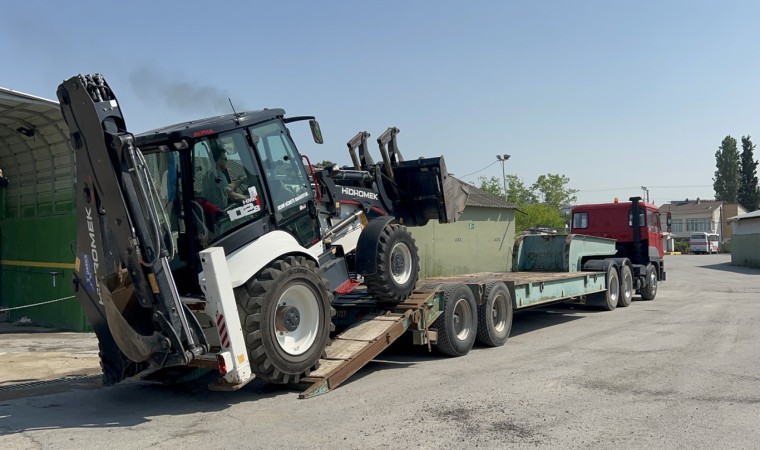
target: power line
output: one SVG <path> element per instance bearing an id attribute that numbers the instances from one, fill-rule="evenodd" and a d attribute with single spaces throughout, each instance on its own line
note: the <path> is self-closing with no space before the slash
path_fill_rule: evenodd
<path id="1" fill-rule="evenodd" d="M 458 178 L 463 179 L 469 176 L 476 174 L 485 170 L 489 168 L 498 162 L 500 161 L 496 160 L 487 166 L 477 171 L 464 175 L 461 177 Z"/>
<path id="2" fill-rule="evenodd" d="M 589 193 L 590 192 L 606 192 L 611 191 L 634 190 L 641 190 L 641 186 L 630 186 L 626 187 L 607 188 L 601 189 L 579 189 L 579 192 Z M 701 188 L 714 187 L 711 185 L 674 185 L 670 186 L 649 186 L 649 189 L 665 189 L 688 188 Z"/>

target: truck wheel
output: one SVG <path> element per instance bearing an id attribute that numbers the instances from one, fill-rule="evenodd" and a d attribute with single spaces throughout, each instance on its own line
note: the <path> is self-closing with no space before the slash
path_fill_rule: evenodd
<path id="1" fill-rule="evenodd" d="M 477 331 L 477 306 L 475 298 L 471 290 L 464 284 L 455 284 L 444 287 L 443 313 L 438 317 L 431 327 L 436 329 L 438 333 L 438 339 L 436 345 L 437 350 L 441 353 L 450 356 L 462 356 L 467 354 L 473 346 Z"/>
<path id="2" fill-rule="evenodd" d="M 487 284 L 484 295 L 486 299 L 484 303 L 478 306 L 478 318 L 477 341 L 481 344 L 490 347 L 495 347 L 502 346 L 507 340 L 510 333 L 512 323 L 513 309 L 512 300 L 508 289 L 505 283 L 500 281 L 492 281 Z"/>
<path id="3" fill-rule="evenodd" d="M 384 228 L 379 240 L 377 255 L 377 270 L 375 274 L 365 276 L 364 282 L 369 292 L 376 299 L 382 302 L 398 303 L 406 299 L 414 289 L 418 278 L 419 268 L 419 258 L 414 239 L 406 228 L 396 223 L 390 223 Z"/>
<path id="4" fill-rule="evenodd" d="M 327 288 L 327 280 L 323 278 L 322 272 L 313 261 L 301 256 L 290 256 L 274 261 L 244 285 L 234 289 L 252 370 L 259 378 L 275 383 L 296 383 L 319 366 L 319 359 L 326 356 L 325 348 L 329 343 L 329 333 L 335 329 L 330 319 L 336 312 L 331 306 L 332 295 Z"/>
<path id="5" fill-rule="evenodd" d="M 646 277 L 644 286 L 640 290 L 642 300 L 652 300 L 655 298 L 657 291 L 657 275 L 656 270 L 654 265 L 648 263 L 646 271 Z"/>
<path id="6" fill-rule="evenodd" d="M 633 279 L 632 272 L 629 266 L 623 265 L 620 271 L 620 284 L 619 297 L 617 305 L 619 307 L 627 307 L 631 304 L 633 295 Z"/>
<path id="7" fill-rule="evenodd" d="M 617 271 L 614 266 L 610 266 L 607 272 L 607 290 L 603 292 L 590 295 L 591 304 L 597 306 L 606 311 L 613 311 L 617 306 L 620 293 L 620 285 Z"/>

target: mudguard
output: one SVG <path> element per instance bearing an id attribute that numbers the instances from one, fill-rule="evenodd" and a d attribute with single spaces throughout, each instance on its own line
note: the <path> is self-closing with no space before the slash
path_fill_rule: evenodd
<path id="1" fill-rule="evenodd" d="M 377 269 L 377 253 L 380 237 L 384 228 L 387 224 L 396 218 L 392 216 L 381 216 L 370 221 L 364 228 L 359 238 L 356 250 L 356 273 L 363 275 L 371 275 L 376 273 Z"/>

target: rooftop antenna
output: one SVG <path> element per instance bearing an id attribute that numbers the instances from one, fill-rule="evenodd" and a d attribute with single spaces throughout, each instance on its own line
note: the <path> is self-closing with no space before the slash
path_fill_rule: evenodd
<path id="1" fill-rule="evenodd" d="M 234 117 L 235 115 L 235 120 L 238 125 L 240 125 L 240 122 L 238 113 L 237 113 L 231 100 L 232 99 L 228 97 L 228 100 L 230 104 L 233 111 Z"/>

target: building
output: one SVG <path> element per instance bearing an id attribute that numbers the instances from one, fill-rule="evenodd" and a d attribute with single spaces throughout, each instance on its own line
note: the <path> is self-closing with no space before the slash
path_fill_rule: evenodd
<path id="1" fill-rule="evenodd" d="M 515 216 L 516 206 L 500 198 L 468 184 L 469 196 L 465 207 L 457 222 L 449 224 L 441 224 L 433 220 L 423 227 L 408 228 L 416 242 L 420 256 L 420 278 L 487 271 L 511 271 L 512 254 L 515 235 Z"/>
<path id="2" fill-rule="evenodd" d="M 760 210 L 749 213 L 733 217 L 728 219 L 732 225 L 733 231 L 733 235 L 731 249 L 731 259 L 733 264 L 752 267 L 760 268 Z"/>
<path id="3" fill-rule="evenodd" d="M 6 315 L 13 321 L 25 316 L 40 324 L 73 330 L 87 330 L 87 322 L 78 302 L 72 298 L 72 280 L 74 265 L 73 242 L 75 238 L 76 220 L 74 194 L 74 155 L 68 144 L 68 132 L 57 102 L 0 87 L 0 168 L 8 182 L 7 187 L 0 188 L 0 309 L 18 308 L 52 300 L 64 299 L 48 304 L 11 310 Z"/>
<path id="4" fill-rule="evenodd" d="M 722 245 L 731 241 L 733 230 L 728 218 L 747 212 L 742 206 L 722 201 L 708 200 L 702 200 L 698 198 L 694 200 L 675 201 L 661 206 L 660 211 L 664 214 L 670 211 L 672 219 L 671 233 L 674 239 L 688 239 L 692 232 L 709 232 L 718 234 Z"/>

